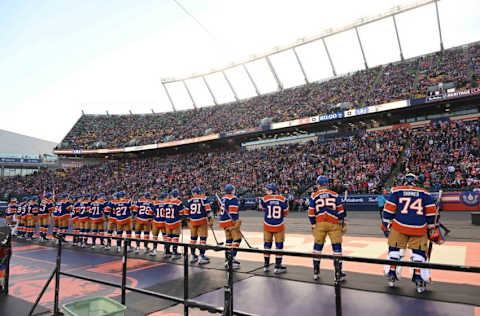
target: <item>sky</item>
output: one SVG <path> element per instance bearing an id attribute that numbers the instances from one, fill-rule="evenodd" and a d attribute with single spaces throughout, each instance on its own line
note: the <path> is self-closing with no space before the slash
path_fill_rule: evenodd
<path id="1" fill-rule="evenodd" d="M 300 38 L 319 34 L 329 28 L 347 25 L 363 17 L 381 13 L 397 5 L 413 2 L 397 0 L 347 0 L 325 1 L 303 0 L 288 1 L 276 0 L 245 0 L 241 1 L 221 0 L 91 0 L 75 1 L 55 0 L 33 1 L 1 0 L 0 5 L 0 128 L 11 131 L 59 143 L 81 116 L 81 111 L 91 114 L 108 112 L 114 114 L 161 112 L 171 111 L 172 107 L 161 85 L 161 78 L 188 76 L 193 73 L 203 73 L 295 41 Z M 442 34 L 445 48 L 456 46 L 480 40 L 480 0 L 440 0 L 439 6 Z M 439 37 L 434 4 L 404 13 L 396 17 L 402 47 L 405 59 L 439 50 Z M 359 33 L 369 67 L 400 60 L 392 18 L 360 27 Z M 326 42 L 338 75 L 365 68 L 355 32 L 349 31 L 327 38 Z M 333 76 L 322 42 L 316 42 L 299 47 L 297 51 L 310 81 L 322 80 Z M 292 50 L 272 56 L 271 60 L 285 88 L 304 84 L 303 77 Z M 246 65 L 257 82 L 261 93 L 275 91 L 277 87 L 265 61 L 261 60 Z M 251 97 L 255 92 L 244 71 L 237 67 L 226 72 L 241 99 Z M 205 77 L 221 104 L 235 100 L 221 73 Z M 212 105 L 213 101 L 201 79 L 186 81 L 199 107 Z M 192 108 L 192 103 L 181 83 L 167 85 L 178 110 Z"/>

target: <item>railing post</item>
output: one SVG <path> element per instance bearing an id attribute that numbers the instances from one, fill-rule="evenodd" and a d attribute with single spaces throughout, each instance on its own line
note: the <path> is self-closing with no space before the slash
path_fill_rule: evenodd
<path id="1" fill-rule="evenodd" d="M 58 245 L 57 250 L 56 267 L 55 286 L 54 307 L 54 314 L 55 316 L 60 315 L 59 310 L 59 297 L 60 277 L 60 270 L 61 264 L 62 248 L 63 236 L 64 235 L 60 234 L 57 239 Z"/>
<path id="2" fill-rule="evenodd" d="M 341 316 L 342 315 L 341 296 L 341 280 L 340 282 L 341 276 L 341 268 L 340 259 L 336 258 L 334 260 L 335 278 L 334 283 L 335 289 L 336 309 L 336 314 L 337 316 Z"/>
<path id="3" fill-rule="evenodd" d="M 226 250 L 227 261 L 228 263 L 228 268 L 227 285 L 225 286 L 224 297 L 224 311 L 223 316 L 233 316 L 233 259 L 232 250 L 231 248 Z"/>
<path id="4" fill-rule="evenodd" d="M 126 239 L 123 239 L 123 252 L 122 261 L 123 265 L 122 270 L 122 275 L 121 294 L 121 302 L 124 306 L 125 305 L 126 299 L 126 284 L 127 264 L 127 255 L 128 251 L 127 246 L 128 244 Z M 117 242 L 122 242 L 121 238 L 120 241 L 117 238 Z"/>
<path id="5" fill-rule="evenodd" d="M 188 246 L 185 245 L 184 248 L 184 298 L 184 316 L 188 316 L 189 314 L 189 308 L 187 303 L 189 296 L 189 283 L 188 266 L 189 262 L 188 261 Z"/>
<path id="6" fill-rule="evenodd" d="M 8 247 L 8 253 L 6 262 L 5 281 L 5 295 L 8 295 L 9 291 L 9 286 L 10 268 L 10 261 L 12 254 L 12 250 L 11 243 L 12 237 L 11 232 L 8 237 L 7 245 Z"/>

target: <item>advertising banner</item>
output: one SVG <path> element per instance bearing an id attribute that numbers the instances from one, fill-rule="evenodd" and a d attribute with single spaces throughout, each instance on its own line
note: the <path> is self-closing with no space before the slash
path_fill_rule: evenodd
<path id="1" fill-rule="evenodd" d="M 248 128 L 250 129 L 246 129 L 231 131 L 219 134 L 209 135 L 210 136 L 218 136 L 214 138 L 209 138 L 210 140 L 212 139 L 229 137 L 241 135 L 251 133 L 262 131 L 262 129 L 260 128 Z M 203 137 L 207 137 L 209 136 L 205 136 Z M 272 125 L 275 124 L 274 122 Z"/>
<path id="2" fill-rule="evenodd" d="M 411 99 L 408 101 L 409 105 L 409 106 L 413 106 L 420 105 L 426 103 L 426 98 L 414 98 L 416 99 Z"/>
<path id="3" fill-rule="evenodd" d="M 322 121 L 331 120 L 340 119 L 344 117 L 344 113 L 342 112 L 338 112 L 334 113 L 324 114 L 320 116 L 318 116 L 318 121 Z"/>
<path id="4" fill-rule="evenodd" d="M 400 101 L 396 101 L 384 104 L 378 105 L 376 105 L 376 110 L 377 112 L 382 111 L 384 111 L 396 109 L 406 107 L 408 106 L 408 101 L 406 100 L 402 100 Z"/>
<path id="5" fill-rule="evenodd" d="M 23 158 L 0 158 L 0 162 L 5 163 L 42 163 L 42 161 L 41 159 Z"/>
<path id="6" fill-rule="evenodd" d="M 480 87 L 476 87 L 478 88 L 474 88 L 462 91 L 457 91 L 449 93 L 438 95 L 430 96 L 425 98 L 425 102 L 427 103 L 436 102 L 444 100 L 453 99 L 471 96 L 480 94 Z"/>
<path id="7" fill-rule="evenodd" d="M 364 115 L 369 113 L 369 108 L 367 107 L 361 107 L 363 108 L 359 108 L 355 109 L 355 115 Z"/>
<path id="8" fill-rule="evenodd" d="M 186 139 L 157 144 L 157 148 L 162 148 L 176 146 L 206 141 L 216 139 L 217 139 L 221 136 L 218 134 L 212 134 L 210 135 L 209 135 L 193 138 Z"/>
<path id="9" fill-rule="evenodd" d="M 150 145 L 136 146 L 128 147 L 124 148 L 124 150 L 125 152 L 138 151 L 144 150 L 155 149 L 157 148 L 157 144 L 148 144 Z"/>
<path id="10" fill-rule="evenodd" d="M 356 195 L 349 195 L 347 196 L 347 200 L 344 206 L 347 211 L 378 211 L 377 196 L 377 195 L 370 194 L 360 195 L 354 194 Z"/>
<path id="11" fill-rule="evenodd" d="M 352 110 L 344 111 L 344 117 L 348 117 L 355 116 L 356 114 L 356 113 L 355 109 L 350 109 Z"/>
<path id="12" fill-rule="evenodd" d="M 469 191 L 465 192 L 442 192 L 441 209 L 443 211 L 480 211 L 480 192 Z M 438 196 L 438 192 L 431 195 L 433 195 L 436 201 Z"/>

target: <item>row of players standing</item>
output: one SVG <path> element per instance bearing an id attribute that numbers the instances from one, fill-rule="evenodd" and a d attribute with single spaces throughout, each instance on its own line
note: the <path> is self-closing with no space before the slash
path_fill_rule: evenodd
<path id="1" fill-rule="evenodd" d="M 92 201 L 88 194 L 78 198 L 73 204 L 66 193 L 61 194 L 58 202 L 54 203 L 51 194 L 46 194 L 38 207 L 33 196 L 30 202 L 23 201 L 17 209 L 17 217 L 20 221 L 19 232 L 26 232 L 28 237 L 32 238 L 37 216 L 39 221 L 41 238 L 46 240 L 50 213 L 53 213 L 54 226 L 53 234 L 67 231 L 70 218 L 74 228 L 74 233 L 98 235 L 101 243 L 108 249 L 112 246 L 109 238 L 115 230 L 120 237 L 125 232 L 127 237 L 131 237 L 132 230 L 139 236 L 144 233 L 144 250 L 148 251 L 148 239 L 158 239 L 178 243 L 182 227 L 182 217 L 189 217 L 189 224 L 191 231 L 191 243 L 195 244 L 200 237 L 200 244 L 205 244 L 208 236 L 208 226 L 214 226 L 210 200 L 195 186 L 185 208 L 180 198 L 178 190 L 159 194 L 158 199 L 154 201 L 148 192 L 135 203 L 125 197 L 125 192 L 116 192 L 111 202 L 107 202 L 103 194 L 99 194 Z M 409 173 L 406 177 L 407 185 L 393 188 L 382 213 L 382 229 L 388 239 L 389 251 L 388 258 L 394 260 L 402 260 L 402 249 L 412 249 L 412 260 L 425 263 L 428 239 L 441 244 L 442 238 L 439 234 L 436 206 L 430 194 L 425 190 L 415 186 L 416 177 Z M 342 241 L 346 228 L 344 221 L 345 213 L 341 198 L 338 193 L 328 189 L 328 178 L 320 175 L 317 179 L 317 190 L 310 196 L 308 214 L 314 239 L 313 253 L 322 253 L 326 235 L 330 238 L 334 255 L 342 255 Z M 284 220 L 289 211 L 287 199 L 279 194 L 275 184 L 270 184 L 266 186 L 266 194 L 261 201 L 261 206 L 264 211 L 264 249 L 271 249 L 274 241 L 277 249 L 283 249 L 285 238 L 285 225 Z M 233 247 L 233 268 L 241 267 L 236 255 L 242 239 L 241 222 L 239 215 L 239 202 L 233 185 L 227 184 L 221 199 L 219 226 L 225 230 L 226 247 Z M 428 269 L 413 269 L 412 278 L 419 292 L 424 292 L 425 282 L 430 280 Z M 400 276 L 397 266 L 386 266 L 385 271 L 391 287 Z M 204 264 L 209 262 L 204 249 L 200 248 L 200 257 L 193 252 L 192 261 Z M 287 269 L 282 264 L 282 255 L 276 255 L 274 273 L 284 273 Z M 165 245 L 165 256 L 175 259 L 181 258 L 174 243 L 172 253 L 169 245 Z M 319 280 L 320 268 L 320 259 L 313 259 L 314 280 Z M 73 241 L 75 245 L 87 246 L 87 239 L 75 236 Z M 270 254 L 265 254 L 265 271 L 269 271 L 270 261 Z M 92 247 L 96 247 L 96 237 L 92 237 Z M 155 256 L 156 252 L 155 246 L 150 253 Z M 345 279 L 345 274 L 340 272 L 341 280 Z M 14 204 L 8 209 L 15 210 Z M 135 251 L 139 251 L 138 243 Z"/>

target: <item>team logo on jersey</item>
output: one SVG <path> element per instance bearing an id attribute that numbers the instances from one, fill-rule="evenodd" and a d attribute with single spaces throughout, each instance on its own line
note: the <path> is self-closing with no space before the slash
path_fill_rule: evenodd
<path id="1" fill-rule="evenodd" d="M 460 198 L 461 202 L 467 205 L 468 206 L 474 206 L 478 205 L 479 201 L 479 196 L 477 192 L 465 192 L 461 194 Z"/>

